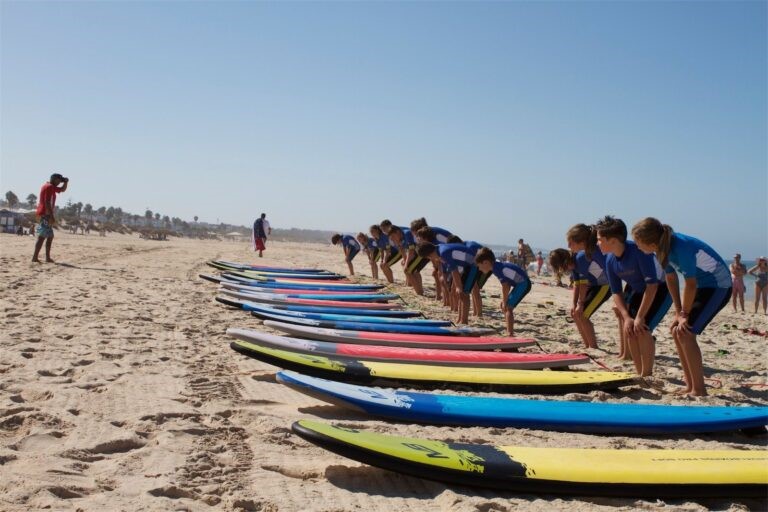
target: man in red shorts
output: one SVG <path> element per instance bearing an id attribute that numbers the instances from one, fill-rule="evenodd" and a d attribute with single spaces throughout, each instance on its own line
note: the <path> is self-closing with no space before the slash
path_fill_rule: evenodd
<path id="1" fill-rule="evenodd" d="M 56 173 L 51 175 L 50 180 L 42 186 L 39 197 L 39 201 L 36 212 L 39 223 L 36 228 L 37 239 L 32 260 L 34 262 L 41 263 L 38 257 L 44 241 L 45 245 L 46 256 L 45 261 L 53 263 L 50 253 L 54 235 L 53 225 L 55 224 L 55 220 L 54 216 L 55 208 L 56 195 L 67 190 L 68 184 L 68 178 L 63 177 L 61 174 Z"/>

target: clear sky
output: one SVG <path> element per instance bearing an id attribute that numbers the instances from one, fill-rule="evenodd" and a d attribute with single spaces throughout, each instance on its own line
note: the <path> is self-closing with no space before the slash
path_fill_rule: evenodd
<path id="1" fill-rule="evenodd" d="M 263 210 L 274 226 L 357 231 L 388 217 L 400 225 L 420 216 L 467 239 L 508 245 L 523 237 L 535 247 L 560 247 L 567 227 L 613 213 L 631 225 L 644 216 L 656 216 L 679 231 L 705 239 L 728 258 L 737 249 L 748 259 L 768 251 L 767 2 L 335 2 L 13 2 L 1 1 L 0 192 L 12 190 L 23 199 L 56 171 L 71 177 L 70 190 L 60 198 L 141 213 L 148 207 L 164 215 L 248 225 Z"/>

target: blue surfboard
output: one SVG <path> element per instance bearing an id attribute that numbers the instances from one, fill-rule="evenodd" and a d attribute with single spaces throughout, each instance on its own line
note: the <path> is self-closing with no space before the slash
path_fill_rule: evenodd
<path id="1" fill-rule="evenodd" d="M 296 312 L 338 314 L 360 316 L 377 316 L 399 318 L 405 318 L 421 316 L 421 312 L 413 310 L 392 310 L 374 309 L 356 308 L 330 307 L 306 305 L 274 304 L 270 305 L 273 309 Z"/>
<path id="2" fill-rule="evenodd" d="M 309 284 L 289 282 L 277 282 L 273 280 L 264 281 L 254 280 L 237 276 L 229 273 L 226 273 L 221 276 L 226 280 L 239 282 L 245 286 L 257 288 L 274 288 L 329 291 L 365 291 L 370 290 L 372 291 L 381 289 L 384 285 L 347 284 L 331 285 L 316 284 L 310 283 Z"/>
<path id="3" fill-rule="evenodd" d="M 333 314 L 300 312 L 277 309 L 268 306 L 252 303 L 244 302 L 242 308 L 247 311 L 249 311 L 255 316 L 261 318 L 272 318 L 272 315 L 278 315 L 293 318 L 327 321 L 346 321 L 372 323 L 391 324 L 397 324 L 419 326 L 450 326 L 452 322 L 443 320 L 402 318 L 387 318 L 379 316 L 366 316 L 343 314 Z"/>
<path id="4" fill-rule="evenodd" d="M 280 371 L 277 375 L 278 381 L 296 390 L 324 401 L 373 415 L 400 421 L 447 425 L 528 428 L 573 432 L 638 435 L 701 433 L 764 427 L 768 422 L 768 407 L 739 407 L 639 404 L 535 400 L 479 396 L 460 396 L 375 388 L 349 384 L 312 377 L 290 371 Z"/>

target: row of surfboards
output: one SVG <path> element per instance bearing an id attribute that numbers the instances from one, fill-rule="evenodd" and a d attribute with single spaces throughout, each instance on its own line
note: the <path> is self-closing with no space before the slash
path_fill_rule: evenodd
<path id="1" fill-rule="evenodd" d="M 419 318 L 421 312 L 403 310 L 393 294 L 383 293 L 380 285 L 357 284 L 325 270 L 251 266 L 225 261 L 210 262 L 221 274 L 200 277 L 220 284 L 218 302 L 243 310 L 262 320 L 264 325 L 286 334 L 282 337 L 255 329 L 228 328 L 234 351 L 279 367 L 277 381 L 323 401 L 360 412 L 397 421 L 442 425 L 507 427 L 623 435 L 671 435 L 741 430 L 751 434 L 764 432 L 768 419 L 768 407 L 683 406 L 528 399 L 475 395 L 456 395 L 428 392 L 438 386 L 514 392 L 558 393 L 616 388 L 636 383 L 634 375 L 619 372 L 571 371 L 567 367 L 590 362 L 586 355 L 518 352 L 520 348 L 536 345 L 536 340 L 491 336 L 492 330 L 452 327 L 448 322 Z M 454 443 L 400 437 L 332 426 L 321 422 L 304 420 L 293 423 L 293 433 L 323 448 L 364 463 L 415 476 L 447 482 L 525 492 L 662 497 L 768 496 L 768 453 L 764 450 L 616 450 L 537 448 Z M 404 387 L 425 389 L 419 392 L 395 389 Z"/>

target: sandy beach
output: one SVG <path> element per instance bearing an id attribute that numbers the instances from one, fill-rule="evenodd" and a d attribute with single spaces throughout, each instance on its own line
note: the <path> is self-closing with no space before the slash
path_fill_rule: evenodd
<path id="1" fill-rule="evenodd" d="M 259 260 L 245 242 L 188 240 L 150 241 L 127 235 L 72 235 L 58 232 L 54 246 L 55 264 L 30 264 L 33 239 L 0 234 L 1 327 L 0 332 L 0 510 L 127 510 L 365 511 L 652 510 L 765 510 L 768 502 L 759 500 L 691 500 L 668 501 L 503 494 L 421 480 L 362 465 L 316 447 L 291 434 L 290 423 L 299 419 L 319 419 L 339 425 L 405 435 L 455 441 L 514 445 L 611 448 L 766 449 L 766 436 L 751 438 L 738 433 L 657 437 L 602 436 L 521 429 L 437 427 L 381 421 L 312 399 L 274 382 L 275 368 L 230 350 L 227 327 L 261 328 L 260 320 L 214 302 L 216 286 L 197 277 L 212 270 L 204 262 L 214 258 L 276 266 L 314 267 L 347 273 L 339 246 L 272 242 Z M 629 387 L 617 392 L 576 393 L 548 399 L 714 405 L 768 405 L 768 338 L 742 332 L 746 328 L 768 331 L 768 318 L 752 314 L 750 301 L 746 313 L 733 313 L 729 304 L 699 338 L 710 396 L 696 399 L 672 395 L 682 381 L 682 372 L 668 328 L 670 315 L 657 330 L 656 370 L 650 387 Z M 516 311 L 517 336 L 536 338 L 546 352 L 584 352 L 582 342 L 567 315 L 571 290 L 551 286 L 552 278 L 535 276 L 533 289 Z M 593 316 L 601 348 L 589 354 L 608 369 L 632 371 L 631 363 L 617 360 L 615 318 L 607 304 Z M 391 290 L 431 318 L 452 318 L 448 311 L 430 298 L 419 297 L 404 287 L 400 269 Z M 492 278 L 485 291 L 485 318 L 472 320 L 472 325 L 501 328 L 504 320 L 498 310 L 499 283 Z M 370 269 L 363 255 L 354 260 L 361 281 L 370 281 Z M 428 296 L 434 295 L 432 278 L 424 272 Z"/>

